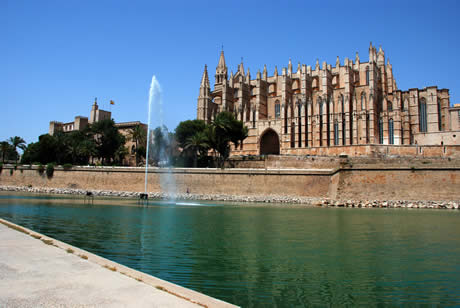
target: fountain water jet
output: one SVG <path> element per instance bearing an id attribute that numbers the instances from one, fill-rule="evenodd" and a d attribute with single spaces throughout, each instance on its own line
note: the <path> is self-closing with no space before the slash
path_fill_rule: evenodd
<path id="1" fill-rule="evenodd" d="M 145 178 L 145 182 L 144 193 L 148 195 L 147 189 L 148 185 L 148 170 L 150 162 L 154 160 L 154 151 L 157 160 L 158 160 L 160 167 L 168 168 L 167 172 L 162 172 L 159 174 L 160 178 L 160 183 L 163 193 L 164 191 L 170 200 L 175 197 L 176 190 L 175 179 L 171 172 L 170 159 L 167 149 L 169 141 L 168 131 L 163 124 L 163 108 L 160 83 L 159 85 L 155 75 L 153 75 L 150 85 L 148 107 L 148 125 L 147 140 L 146 155 Z"/>

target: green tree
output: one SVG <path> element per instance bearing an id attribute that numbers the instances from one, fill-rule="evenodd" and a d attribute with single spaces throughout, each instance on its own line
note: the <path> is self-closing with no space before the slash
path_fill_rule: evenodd
<path id="1" fill-rule="evenodd" d="M 78 150 L 78 154 L 81 158 L 82 159 L 82 163 L 86 164 L 90 163 L 89 162 L 91 158 L 91 163 L 93 163 L 93 159 L 98 153 L 96 147 L 96 145 L 94 139 L 90 138 L 86 138 L 82 143 L 80 143 Z"/>
<path id="2" fill-rule="evenodd" d="M 186 150 L 190 150 L 192 151 L 194 160 L 193 165 L 196 169 L 197 165 L 198 155 L 202 156 L 206 154 L 210 147 L 209 147 L 207 135 L 203 132 L 198 132 L 192 136 L 188 138 L 184 148 Z"/>
<path id="3" fill-rule="evenodd" d="M 142 126 L 138 125 L 136 125 L 129 133 L 129 139 L 133 141 L 135 144 L 135 160 L 136 166 L 137 166 L 141 157 L 145 157 L 145 148 L 147 135 L 146 131 Z"/>
<path id="4" fill-rule="evenodd" d="M 183 121 L 179 123 L 175 130 L 175 137 L 180 147 L 185 148 L 186 144 L 187 143 L 189 138 L 193 136 L 197 133 L 199 132 L 203 132 L 206 128 L 206 123 L 202 120 L 186 120 L 188 121 Z"/>
<path id="5" fill-rule="evenodd" d="M 9 139 L 9 142 L 14 149 L 14 151 L 16 154 L 16 163 L 17 165 L 17 160 L 19 155 L 17 151 L 17 148 L 19 148 L 24 151 L 26 147 L 26 143 L 24 139 L 18 136 L 14 136 Z"/>
<path id="6" fill-rule="evenodd" d="M 87 137 L 84 132 L 80 131 L 74 131 L 67 134 L 66 133 L 65 140 L 65 149 L 66 153 L 70 156 L 71 162 L 74 165 L 79 163 L 85 160 L 85 159 L 82 154 L 81 148 L 84 141 L 85 142 L 87 138 Z"/>
<path id="7" fill-rule="evenodd" d="M 225 162 L 228 158 L 230 153 L 230 142 L 234 143 L 236 148 L 248 135 L 248 130 L 241 121 L 237 120 L 231 112 L 221 112 L 216 117 L 212 123 L 207 127 L 206 133 L 210 147 L 218 154 L 217 161 L 219 167 L 223 168 Z"/>
<path id="8" fill-rule="evenodd" d="M 115 154 L 119 147 L 125 143 L 125 138 L 120 134 L 115 126 L 113 119 L 107 119 L 100 121 L 96 122 L 92 125 L 92 129 L 94 136 L 96 147 L 98 153 L 98 157 L 102 159 L 102 164 L 110 164 L 114 158 Z"/>
<path id="9" fill-rule="evenodd" d="M 9 150 L 11 146 L 7 141 L 2 141 L 0 144 L 0 149 L 2 156 L 2 163 L 4 163 L 7 156 Z"/>

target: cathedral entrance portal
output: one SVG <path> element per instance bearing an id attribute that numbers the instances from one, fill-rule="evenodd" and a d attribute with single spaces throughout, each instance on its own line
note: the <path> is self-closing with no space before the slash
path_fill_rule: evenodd
<path id="1" fill-rule="evenodd" d="M 278 134 L 272 129 L 267 129 L 263 134 L 260 140 L 260 155 L 264 155 L 271 154 L 279 155 L 280 153 L 280 146 Z"/>

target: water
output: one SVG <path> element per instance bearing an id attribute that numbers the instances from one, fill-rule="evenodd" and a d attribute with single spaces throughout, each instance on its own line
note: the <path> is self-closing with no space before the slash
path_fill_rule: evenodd
<path id="1" fill-rule="evenodd" d="M 154 74 L 152 78 L 149 91 L 148 110 L 148 122 L 146 155 L 145 178 L 145 186 L 144 193 L 148 194 L 148 166 L 154 163 L 162 167 L 168 168 L 168 172 L 160 174 L 160 184 L 164 193 L 165 192 L 172 199 L 176 192 L 175 180 L 171 170 L 171 162 L 168 148 L 170 145 L 169 133 L 163 122 L 163 104 L 161 87 Z"/>
<path id="2" fill-rule="evenodd" d="M 14 222 L 136 269 L 223 300 L 246 307 L 339 306 L 460 305 L 460 236 L 460 211 L 439 210 L 315 208 L 248 206 L 194 202 L 194 206 L 183 204 L 153 203 L 146 207 L 115 205 L 124 203 L 134 205 L 136 201 L 116 200 L 97 200 L 94 206 L 84 205 L 82 199 L 25 196 L 12 198 L 8 195 L 0 195 L 0 217 Z"/>

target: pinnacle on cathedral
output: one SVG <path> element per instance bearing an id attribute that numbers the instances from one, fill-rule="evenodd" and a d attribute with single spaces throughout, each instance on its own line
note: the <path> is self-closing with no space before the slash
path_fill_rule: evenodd
<path id="1" fill-rule="evenodd" d="M 222 49 L 220 56 L 218 64 L 217 69 L 226 69 L 226 67 L 224 55 L 224 51 Z"/>
<path id="2" fill-rule="evenodd" d="M 202 87 L 206 87 L 210 88 L 210 84 L 208 76 L 207 67 L 207 65 L 205 65 L 204 71 L 202 77 L 200 86 Z"/>
<path id="3" fill-rule="evenodd" d="M 291 58 L 287 66 L 280 68 L 283 78 L 279 78 L 277 66 L 275 66 L 273 75 L 269 77 L 266 64 L 262 70 L 254 70 L 256 79 L 252 81 L 249 67 L 245 72 L 242 58 L 234 75 L 232 71 L 229 80 L 227 76 L 227 68 L 223 51 L 221 51 L 216 70 L 216 80 L 212 91 L 206 65 L 204 69 L 197 105 L 197 118 L 210 122 L 220 111 L 230 111 L 249 128 L 254 130 L 253 140 L 248 142 L 252 147 L 232 150 L 233 153 L 267 154 L 265 149 L 254 140 L 261 140 L 268 124 L 275 123 L 271 128 L 278 136 L 278 140 L 290 140 L 287 146 L 281 143 L 275 153 L 299 148 L 297 153 L 309 153 L 309 147 L 342 146 L 352 146 L 362 144 L 411 144 L 413 139 L 410 127 L 420 127 L 410 121 L 419 119 L 417 109 L 412 116 L 412 109 L 407 108 L 410 91 L 398 91 L 390 62 L 381 47 L 377 48 L 369 43 L 369 61 L 361 62 L 359 55 L 356 51 L 355 58 L 344 57 L 344 69 L 337 69 L 332 72 L 332 64 L 323 61 L 321 69 L 318 58 L 313 66 L 298 63 L 295 75 Z M 323 115 L 318 106 L 329 97 L 333 108 L 328 110 L 342 110 L 342 117 L 335 118 L 325 109 L 324 123 L 313 121 L 298 123 L 307 120 L 294 118 L 291 112 L 284 113 L 284 119 L 281 115 L 279 107 L 295 101 L 304 103 L 309 102 L 308 117 L 317 117 Z M 380 136 L 380 128 L 370 124 L 390 121 L 394 121 L 393 132 Z M 448 90 L 437 90 L 438 100 L 444 105 L 449 106 L 449 97 Z M 331 127 L 334 120 L 334 130 L 325 134 L 324 127 Z M 341 62 L 337 56 L 335 66 L 341 68 Z M 427 89 L 417 90 L 423 95 L 428 95 Z M 444 119 L 446 110 L 441 108 Z M 352 117 L 358 113 L 362 116 L 356 118 Z M 430 120 L 436 122 L 437 115 Z M 336 123 L 341 130 L 336 129 Z M 343 105 L 336 105 L 340 101 Z"/>

